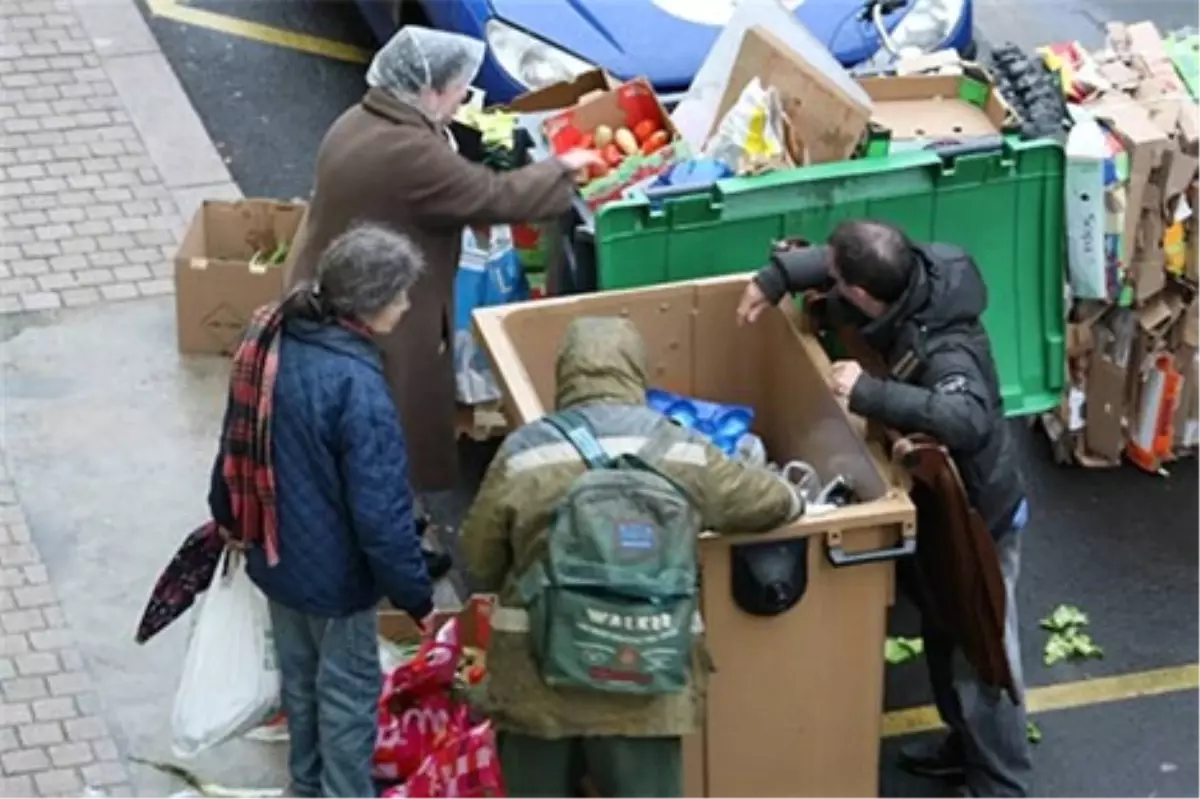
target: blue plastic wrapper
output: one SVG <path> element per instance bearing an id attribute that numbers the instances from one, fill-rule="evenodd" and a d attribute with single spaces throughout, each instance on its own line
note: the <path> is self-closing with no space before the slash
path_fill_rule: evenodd
<path id="1" fill-rule="evenodd" d="M 731 457 L 736 455 L 738 441 L 749 431 L 754 418 L 754 410 L 747 406 L 717 403 L 688 397 L 657 389 L 648 389 L 646 397 L 648 405 L 684 428 L 694 430 L 709 438 L 716 447 Z"/>
<path id="2" fill-rule="evenodd" d="M 667 172 L 662 174 L 651 184 L 650 188 L 679 187 L 686 187 L 705 188 L 718 180 L 733 176 L 733 171 L 725 164 L 718 160 L 710 158 L 696 158 L 687 160 L 676 165 Z"/>

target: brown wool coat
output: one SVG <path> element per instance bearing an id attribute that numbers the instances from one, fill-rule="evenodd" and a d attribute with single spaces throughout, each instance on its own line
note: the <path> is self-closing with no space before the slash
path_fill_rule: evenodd
<path id="1" fill-rule="evenodd" d="M 460 254 L 463 227 L 550 219 L 568 211 L 574 191 L 572 175 L 553 159 L 505 174 L 466 161 L 453 150 L 442 131 L 417 110 L 379 89 L 370 89 L 360 104 L 346 111 L 329 130 L 317 154 L 314 194 L 293 246 L 287 267 L 288 287 L 314 277 L 319 256 L 331 241 L 359 221 L 383 224 L 412 238 L 426 259 L 426 272 L 410 292 L 411 309 L 396 330 L 380 339 L 385 369 L 407 438 L 413 489 L 422 492 L 448 490 L 457 483 L 458 471 L 454 434 L 455 390 L 453 367 L 453 287 Z"/>

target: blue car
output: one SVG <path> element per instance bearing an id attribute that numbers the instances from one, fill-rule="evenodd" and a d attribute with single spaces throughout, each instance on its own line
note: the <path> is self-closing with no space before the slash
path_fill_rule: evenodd
<path id="1" fill-rule="evenodd" d="M 489 103 L 503 103 L 526 91 L 564 80 L 599 65 L 620 79 L 646 75 L 665 99 L 683 92 L 690 84 L 738 0 L 356 0 L 376 37 L 383 42 L 416 10 L 430 27 L 459 32 L 488 42 L 488 54 L 476 84 L 486 90 Z M 897 47 L 927 51 L 954 47 L 969 58 L 973 52 L 972 0 L 906 0 L 883 19 Z M 863 18 L 864 0 L 740 0 L 744 2 L 782 2 L 848 68 L 870 62 L 882 47 L 872 22 Z"/>

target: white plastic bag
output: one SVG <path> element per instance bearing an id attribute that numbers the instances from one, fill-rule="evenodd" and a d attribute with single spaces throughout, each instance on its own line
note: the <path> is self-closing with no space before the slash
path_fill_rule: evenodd
<path id="1" fill-rule="evenodd" d="M 734 171 L 740 173 L 744 163 L 756 159 L 763 161 L 777 160 L 781 162 L 786 158 L 784 150 L 782 112 L 777 91 L 764 87 L 756 76 L 747 83 L 737 101 L 721 121 L 716 132 L 703 149 L 703 154 L 721 161 Z"/>
<path id="2" fill-rule="evenodd" d="M 193 629 L 172 713 L 173 751 L 178 758 L 190 758 L 262 722 L 276 711 L 280 692 L 280 679 L 272 636 L 267 600 L 246 574 L 243 555 L 227 550 L 222 555 L 212 582 L 202 598 L 197 621 Z"/>

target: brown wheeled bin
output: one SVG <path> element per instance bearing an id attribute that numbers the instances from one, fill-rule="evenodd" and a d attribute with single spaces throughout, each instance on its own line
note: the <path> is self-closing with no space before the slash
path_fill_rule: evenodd
<path id="1" fill-rule="evenodd" d="M 707 640 L 716 668 L 709 685 L 705 729 L 685 743 L 685 780 L 688 796 L 872 796 L 877 794 L 879 740 L 883 705 L 885 621 L 893 586 L 893 560 L 912 551 L 915 541 L 914 509 L 899 477 L 876 446 L 865 443 L 861 421 L 851 417 L 826 386 L 830 363 L 815 338 L 801 331 L 796 312 L 788 305 L 743 328 L 735 323 L 735 309 L 745 283 L 745 276 L 679 283 L 629 291 L 576 296 L 479 310 L 473 315 L 478 336 L 491 358 L 513 427 L 539 418 L 553 402 L 555 357 L 568 322 L 577 316 L 618 315 L 631 319 L 645 337 L 652 386 L 703 399 L 748 405 L 755 409 L 754 431 L 763 439 L 769 457 L 778 464 L 800 458 L 815 467 L 824 481 L 844 474 L 862 501 L 818 516 L 810 516 L 763 536 L 707 534 L 701 545 L 702 604 Z M 752 615 L 735 599 L 732 586 L 741 548 L 769 541 L 793 543 L 806 566 L 806 586 L 798 602 L 777 616 Z"/>

